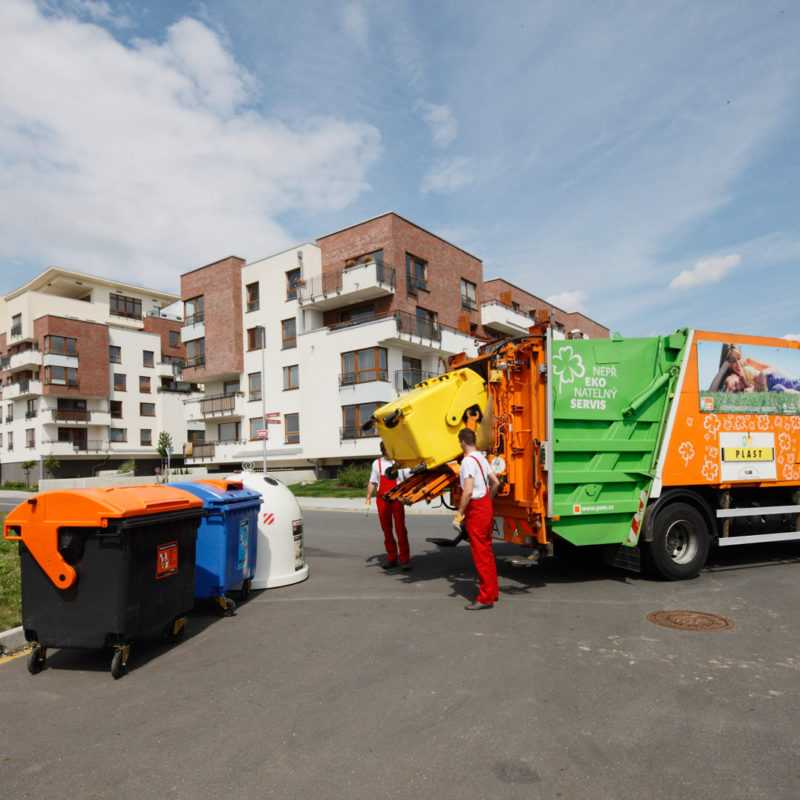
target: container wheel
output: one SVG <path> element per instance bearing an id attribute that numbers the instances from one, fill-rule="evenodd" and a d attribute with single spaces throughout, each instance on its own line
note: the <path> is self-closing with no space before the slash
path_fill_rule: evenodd
<path id="1" fill-rule="evenodd" d="M 241 600 L 244 601 L 248 599 L 251 593 L 252 584 L 252 580 L 244 580 L 242 584 L 240 592 L 241 592 Z"/>
<path id="2" fill-rule="evenodd" d="M 710 537 L 707 525 L 700 511 L 688 503 L 675 502 L 658 511 L 653 522 L 653 536 L 645 550 L 650 568 L 666 580 L 680 580 L 696 577 L 705 562 L 710 548 Z"/>
<path id="3" fill-rule="evenodd" d="M 27 666 L 30 674 L 37 674 L 44 668 L 46 659 L 46 648 L 36 644 L 29 653 Z"/>
<path id="4" fill-rule="evenodd" d="M 187 621 L 187 617 L 179 617 L 166 625 L 162 632 L 162 638 L 167 642 L 173 644 L 178 642 L 184 637 Z"/>
<path id="5" fill-rule="evenodd" d="M 235 602 L 230 598 L 223 596 L 216 598 L 216 606 L 218 614 L 223 617 L 231 616 L 235 613 L 236 606 Z"/>
<path id="6" fill-rule="evenodd" d="M 120 678 L 125 674 L 127 661 L 130 649 L 130 646 L 123 646 L 116 649 L 112 658 L 110 671 L 113 678 L 116 680 Z"/>

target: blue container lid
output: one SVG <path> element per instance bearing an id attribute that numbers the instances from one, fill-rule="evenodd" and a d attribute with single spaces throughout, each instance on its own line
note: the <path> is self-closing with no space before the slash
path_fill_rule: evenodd
<path id="1" fill-rule="evenodd" d="M 262 495 L 258 492 L 245 487 L 239 482 L 235 481 L 215 480 L 210 479 L 206 481 L 171 482 L 167 485 L 189 492 L 203 501 L 205 508 L 218 508 L 227 506 L 244 504 L 256 506 L 261 505 Z"/>

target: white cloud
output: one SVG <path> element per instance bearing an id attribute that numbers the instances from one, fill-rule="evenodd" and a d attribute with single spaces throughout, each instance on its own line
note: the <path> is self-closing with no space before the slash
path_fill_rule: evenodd
<path id="1" fill-rule="evenodd" d="M 457 157 L 439 162 L 423 179 L 422 190 L 423 194 L 434 192 L 445 193 L 453 193 L 467 186 L 477 180 L 473 160 L 465 157 Z"/>
<path id="2" fill-rule="evenodd" d="M 134 282 L 176 289 L 176 272 L 233 253 L 252 259 L 293 244 L 277 220 L 286 212 L 342 209 L 370 188 L 365 174 L 381 153 L 380 136 L 375 126 L 321 116 L 286 124 L 248 108 L 252 79 L 208 27 L 187 17 L 170 27 L 163 43 L 138 41 L 127 48 L 102 28 L 70 18 L 43 16 L 31 0 L 4 0 L 0 5 L 0 72 L 16 78 L 0 82 L 0 200 L 0 256 L 65 266 L 105 274 L 128 274 Z"/>
<path id="3" fill-rule="evenodd" d="M 449 107 L 445 105 L 439 105 L 420 100 L 417 106 L 430 129 L 435 144 L 441 147 L 445 147 L 454 141 L 458 133 L 458 125 Z"/>
<path id="4" fill-rule="evenodd" d="M 118 28 L 130 27 L 131 23 L 130 18 L 113 10 L 110 4 L 104 0 L 59 0 L 40 0 L 40 5 L 56 14 L 70 13 L 85 16 L 97 23 L 109 24 Z"/>
<path id="5" fill-rule="evenodd" d="M 342 19 L 345 32 L 361 47 L 366 47 L 368 39 L 369 27 L 365 10 L 363 6 L 360 2 L 349 2 L 342 10 Z"/>
<path id="6" fill-rule="evenodd" d="M 547 302 L 560 308 L 568 312 L 579 311 L 584 311 L 587 298 L 586 292 L 580 290 L 575 290 L 571 291 L 566 291 L 555 294 L 545 298 Z"/>
<path id="7" fill-rule="evenodd" d="M 705 259 L 698 260 L 692 269 L 684 270 L 669 283 L 669 289 L 681 289 L 692 288 L 705 284 L 718 282 L 731 270 L 740 265 L 741 255 L 734 253 L 726 256 L 712 257 Z"/>

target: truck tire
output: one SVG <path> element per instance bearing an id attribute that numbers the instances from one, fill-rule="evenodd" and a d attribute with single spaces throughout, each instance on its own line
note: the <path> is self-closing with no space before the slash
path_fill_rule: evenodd
<path id="1" fill-rule="evenodd" d="M 702 514 L 694 506 L 680 502 L 674 502 L 659 510 L 653 521 L 653 532 L 652 541 L 647 543 L 645 550 L 649 567 L 665 580 L 681 580 L 696 577 L 706 560 L 710 545 L 710 535 Z"/>

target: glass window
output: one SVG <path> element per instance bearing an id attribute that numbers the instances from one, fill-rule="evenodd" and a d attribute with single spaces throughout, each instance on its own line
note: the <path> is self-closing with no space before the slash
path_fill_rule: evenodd
<path id="1" fill-rule="evenodd" d="M 296 365 L 283 367 L 283 386 L 284 390 L 290 390 L 299 388 L 299 366 Z"/>
<path id="2" fill-rule="evenodd" d="M 239 434 L 240 422 L 233 422 L 229 423 L 219 423 L 219 442 L 233 442 L 239 440 Z"/>
<path id="3" fill-rule="evenodd" d="M 126 391 L 126 375 L 122 374 L 114 373 L 113 377 L 114 385 L 114 390 L 119 391 Z"/>
<path id="4" fill-rule="evenodd" d="M 139 391 L 142 393 L 151 393 L 151 380 L 149 376 L 139 376 Z"/>
<path id="5" fill-rule="evenodd" d="M 406 255 L 406 268 L 407 290 L 408 294 L 417 294 L 419 290 L 423 290 L 427 291 L 427 262 L 408 253 Z"/>
<path id="6" fill-rule="evenodd" d="M 77 369 L 54 366 L 45 366 L 45 384 L 55 385 L 78 386 L 77 373 Z"/>
<path id="7" fill-rule="evenodd" d="M 7 422 L 12 422 L 14 417 L 13 412 L 14 408 L 13 403 L 12 403 L 7 406 L 7 414 L 6 418 Z"/>
<path id="8" fill-rule="evenodd" d="M 126 429 L 116 428 L 111 427 L 110 430 L 110 441 L 115 442 L 123 442 L 127 441 Z"/>
<path id="9" fill-rule="evenodd" d="M 417 306 L 416 312 L 417 328 L 417 335 L 424 336 L 428 338 L 438 338 L 438 331 L 436 325 L 436 313 Z"/>
<path id="10" fill-rule="evenodd" d="M 169 347 L 180 347 L 180 335 L 179 331 L 170 330 L 168 334 Z"/>
<path id="11" fill-rule="evenodd" d="M 462 278 L 461 281 L 461 294 L 462 306 L 473 311 L 477 309 L 476 292 L 476 284 Z"/>
<path id="12" fill-rule="evenodd" d="M 296 299 L 298 282 L 301 278 L 301 270 L 298 268 L 287 272 L 286 277 L 287 294 L 286 297 L 287 300 Z"/>
<path id="13" fill-rule="evenodd" d="M 13 436 L 13 432 L 8 432 L 8 440 L 7 449 L 11 452 L 14 448 Z"/>
<path id="14" fill-rule="evenodd" d="M 257 439 L 257 431 L 260 430 L 266 429 L 266 425 L 261 417 L 255 418 L 250 418 L 249 423 L 249 438 L 253 440 Z"/>
<path id="15" fill-rule="evenodd" d="M 12 336 L 17 336 L 21 335 L 22 331 L 22 325 L 21 314 L 17 314 L 12 316 L 12 323 L 10 332 Z M 12 449 L 10 442 L 9 444 L 9 449 Z"/>
<path id="16" fill-rule="evenodd" d="M 26 448 L 35 448 L 35 429 L 26 429 Z"/>
<path id="17" fill-rule="evenodd" d="M 185 325 L 192 325 L 200 323 L 204 321 L 204 298 L 202 295 L 197 297 L 189 299 L 184 302 L 184 321 Z"/>
<path id="18" fill-rule="evenodd" d="M 378 380 L 388 380 L 387 361 L 387 349 L 380 347 L 375 347 L 344 353 L 342 355 L 342 371 L 339 384 L 343 385 Z"/>
<path id="19" fill-rule="evenodd" d="M 110 416 L 113 418 L 122 418 L 123 414 L 122 401 L 116 400 L 110 400 Z"/>
<path id="20" fill-rule="evenodd" d="M 187 430 L 187 442 L 192 443 L 200 443 L 205 441 L 205 430 Z"/>
<path id="21" fill-rule="evenodd" d="M 240 389 L 240 383 L 238 379 L 223 382 L 223 394 L 227 396 L 237 393 Z"/>
<path id="22" fill-rule="evenodd" d="M 282 349 L 288 349 L 296 346 L 296 318 L 292 318 L 281 321 L 282 333 Z"/>
<path id="23" fill-rule="evenodd" d="M 252 401 L 261 400 L 261 372 L 248 374 L 248 400 Z"/>
<path id="24" fill-rule="evenodd" d="M 260 298 L 259 283 L 257 282 L 246 285 L 247 303 L 247 310 L 248 312 L 260 309 Z"/>
<path id="25" fill-rule="evenodd" d="M 264 345 L 264 328 L 260 326 L 254 327 L 247 330 L 247 343 L 248 350 L 261 349 Z"/>
<path id="26" fill-rule="evenodd" d="M 113 315 L 131 318 L 141 319 L 142 313 L 141 314 L 142 301 L 139 299 L 116 294 L 110 294 L 110 313 Z"/>
<path id="27" fill-rule="evenodd" d="M 50 354 L 73 356 L 77 356 L 77 340 L 74 338 L 48 335 L 44 337 L 44 352 Z"/>
<path id="28" fill-rule="evenodd" d="M 365 431 L 363 431 L 361 426 L 371 418 L 375 411 L 382 404 L 377 402 L 371 402 L 354 405 L 342 406 L 342 416 L 343 426 L 341 430 L 341 439 L 350 439 L 377 436 L 377 432 L 374 426 Z"/>
<path id="29" fill-rule="evenodd" d="M 152 429 L 140 429 L 140 445 L 145 446 L 152 446 Z"/>
<path id="30" fill-rule="evenodd" d="M 121 347 L 117 346 L 109 345 L 109 359 L 110 363 L 121 363 Z"/>
<path id="31" fill-rule="evenodd" d="M 155 416 L 155 403 L 140 403 L 140 416 Z"/>
<path id="32" fill-rule="evenodd" d="M 154 351 L 143 350 L 143 367 L 154 367 Z"/>
<path id="33" fill-rule="evenodd" d="M 204 338 L 198 339 L 186 342 L 185 349 L 185 367 L 196 367 L 205 364 L 205 343 Z"/>
<path id="34" fill-rule="evenodd" d="M 300 443 L 299 420 L 299 413 L 284 414 L 285 432 L 285 443 Z"/>

